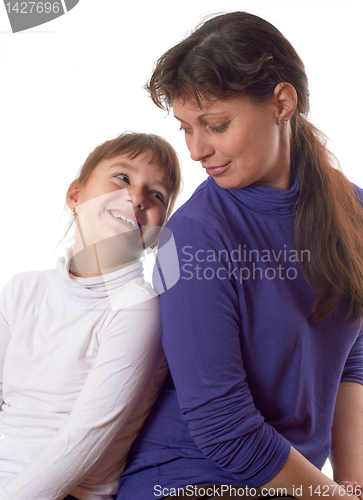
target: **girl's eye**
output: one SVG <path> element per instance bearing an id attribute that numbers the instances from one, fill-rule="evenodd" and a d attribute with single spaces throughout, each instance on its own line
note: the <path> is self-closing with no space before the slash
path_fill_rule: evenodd
<path id="1" fill-rule="evenodd" d="M 187 133 L 185 134 L 189 134 L 191 131 L 191 129 L 189 128 L 184 127 L 180 126 L 179 130 L 182 132 Z"/>
<path id="2" fill-rule="evenodd" d="M 114 177 L 116 177 L 128 183 L 129 185 L 130 183 L 129 177 L 125 174 L 118 174 Z"/>
<path id="3" fill-rule="evenodd" d="M 209 126 L 209 129 L 213 131 L 214 132 L 221 132 L 225 130 L 228 126 L 230 122 L 231 121 L 229 121 L 225 123 L 220 125 L 214 126 Z"/>
<path id="4" fill-rule="evenodd" d="M 150 194 L 153 196 L 157 198 L 161 201 L 164 202 L 164 197 L 160 192 L 154 191 Z"/>

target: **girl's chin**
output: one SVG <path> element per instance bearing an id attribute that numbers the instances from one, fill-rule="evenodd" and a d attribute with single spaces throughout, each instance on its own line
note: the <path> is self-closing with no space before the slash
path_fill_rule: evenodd
<path id="1" fill-rule="evenodd" d="M 142 235 L 142 239 L 143 243 L 145 249 L 151 247 L 158 239 L 161 232 L 162 228 L 161 226 L 143 226 L 139 229 Z"/>

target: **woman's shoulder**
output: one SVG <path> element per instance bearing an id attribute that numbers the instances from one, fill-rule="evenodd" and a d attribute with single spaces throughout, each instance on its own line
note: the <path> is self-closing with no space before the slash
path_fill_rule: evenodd
<path id="1" fill-rule="evenodd" d="M 355 190 L 362 205 L 363 205 L 363 189 L 356 185 L 357 184 L 351 183 L 352 186 Z"/>
<path id="2" fill-rule="evenodd" d="M 171 227 L 175 221 L 181 218 L 185 218 L 199 222 L 206 226 L 213 225 L 213 220 L 218 217 L 225 204 L 228 197 L 227 194 L 227 190 L 218 187 L 213 178 L 210 177 L 196 188 L 196 189 L 192 195 L 173 215 L 168 222 L 168 226 Z"/>

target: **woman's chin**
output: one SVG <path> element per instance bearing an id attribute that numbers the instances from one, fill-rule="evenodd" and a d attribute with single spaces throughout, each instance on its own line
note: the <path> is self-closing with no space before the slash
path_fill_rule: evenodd
<path id="1" fill-rule="evenodd" d="M 213 178 L 218 186 L 224 189 L 237 189 L 245 187 L 251 184 L 252 183 L 247 180 L 243 181 L 243 180 L 238 181 L 228 178 L 229 177 L 215 176 L 217 177 L 213 177 Z"/>

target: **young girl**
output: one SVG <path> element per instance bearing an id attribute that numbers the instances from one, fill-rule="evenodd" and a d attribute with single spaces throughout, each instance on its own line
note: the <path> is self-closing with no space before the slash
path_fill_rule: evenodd
<path id="1" fill-rule="evenodd" d="M 118 479 L 124 467 L 128 451 L 152 405 L 167 371 L 160 341 L 159 299 L 143 278 L 143 268 L 139 259 L 144 249 L 154 244 L 167 217 L 171 212 L 180 186 L 180 170 L 177 156 L 169 144 L 158 136 L 132 133 L 127 133 L 96 148 L 87 159 L 77 179 L 70 185 L 66 200 L 76 223 L 75 246 L 57 261 L 57 270 L 24 273 L 14 276 L 3 289 L 0 298 L 0 345 L 2 404 L 0 416 L 0 500 L 54 500 L 66 498 L 110 500 L 116 492 Z"/>

